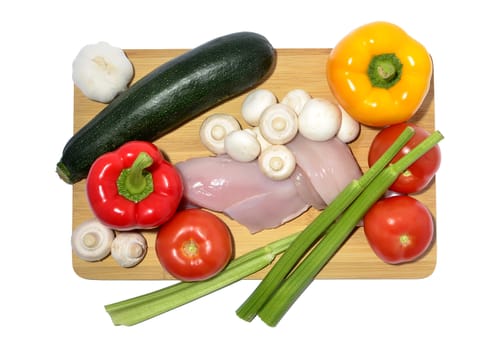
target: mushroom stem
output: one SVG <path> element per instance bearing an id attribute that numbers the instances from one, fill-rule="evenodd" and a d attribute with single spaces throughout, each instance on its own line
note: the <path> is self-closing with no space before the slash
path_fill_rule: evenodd
<path id="1" fill-rule="evenodd" d="M 261 132 L 264 138 L 272 144 L 285 144 L 292 140 L 297 135 L 298 127 L 297 114 L 292 108 L 285 104 L 277 103 L 264 110 L 261 116 L 259 126 Z"/>
<path id="2" fill-rule="evenodd" d="M 286 146 L 282 145 L 272 145 L 264 150 L 259 157 L 258 161 L 261 171 L 268 177 L 274 180 L 283 180 L 287 178 L 292 174 L 295 169 L 296 165 L 296 160 L 293 154 Z"/>
<path id="3" fill-rule="evenodd" d="M 231 115 L 219 113 L 215 113 L 205 119 L 200 128 L 200 138 L 202 143 L 207 149 L 216 154 L 222 154 L 226 153 L 224 144 L 226 136 L 230 133 L 241 129 L 239 122 Z"/>
<path id="4" fill-rule="evenodd" d="M 114 238 L 114 231 L 107 227 L 95 218 L 83 222 L 72 232 L 71 243 L 73 251 L 80 259 L 91 262 L 96 261 L 100 261 L 109 255 L 111 250 L 111 245 Z"/>
<path id="5" fill-rule="evenodd" d="M 133 232 L 121 232 L 123 233 L 118 233 L 112 243 L 111 250 L 111 255 L 119 265 L 126 268 L 135 266 L 143 260 L 147 251 L 147 243 L 145 237 L 141 233 Z"/>
<path id="6" fill-rule="evenodd" d="M 83 236 L 82 241 L 85 246 L 90 249 L 95 248 L 96 248 L 100 241 L 98 235 L 93 232 L 89 232 Z"/>

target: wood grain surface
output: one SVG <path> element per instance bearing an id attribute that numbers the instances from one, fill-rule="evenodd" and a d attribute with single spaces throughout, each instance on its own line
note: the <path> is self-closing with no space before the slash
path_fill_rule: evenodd
<path id="1" fill-rule="evenodd" d="M 345 278 L 423 278 L 432 274 L 436 264 L 436 241 L 424 257 L 413 263 L 394 266 L 383 263 L 377 258 L 368 245 L 362 229 L 358 227 L 343 246 L 319 274 L 318 279 Z M 329 49 L 277 49 L 278 56 L 276 69 L 271 77 L 260 86 L 273 91 L 280 100 L 290 89 L 299 88 L 305 89 L 314 97 L 322 97 L 334 101 L 327 84 L 325 76 L 325 65 Z M 134 268 L 122 268 L 110 257 L 100 262 L 84 262 L 73 254 L 73 269 L 80 277 L 88 279 L 117 280 L 167 280 L 172 278 L 158 263 L 154 250 L 155 231 L 144 232 L 149 248 L 145 259 Z M 199 126 L 205 117 L 215 112 L 229 113 L 241 120 L 240 107 L 247 92 L 209 111 L 155 142 L 169 157 L 172 162 L 178 162 L 194 156 L 207 156 L 211 154 L 200 144 L 198 132 Z M 218 214 L 229 226 L 234 236 L 236 257 L 292 233 L 299 232 L 319 214 L 317 210 L 311 209 L 301 216 L 278 228 L 251 234 L 244 227 L 222 215 Z M 135 69 L 135 81 L 161 64 L 186 51 L 185 50 L 125 50 Z M 78 89 L 74 87 L 74 133 L 105 106 L 84 97 Z M 85 196 L 85 180 L 73 185 L 73 229 L 83 221 L 93 217 Z M 361 136 L 350 145 L 353 152 L 363 171 L 367 169 L 367 154 L 369 145 L 378 130 L 362 127 Z M 434 129 L 434 89 L 432 84 L 429 94 L 421 108 L 411 121 L 423 126 L 430 131 Z M 435 193 L 436 184 L 432 183 L 428 189 L 415 197 L 424 202 L 435 216 L 436 212 Z M 261 279 L 269 269 L 267 268 L 249 277 L 253 279 Z"/>

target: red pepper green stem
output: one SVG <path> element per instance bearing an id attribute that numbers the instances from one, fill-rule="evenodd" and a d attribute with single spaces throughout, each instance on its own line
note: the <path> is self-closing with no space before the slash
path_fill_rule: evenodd
<path id="1" fill-rule="evenodd" d="M 371 59 L 368 69 L 367 73 L 371 82 L 372 86 L 377 87 L 383 88 L 387 89 L 395 85 L 401 78 L 403 65 L 397 56 L 393 52 L 388 54 L 383 54 L 375 56 Z"/>
<path id="2" fill-rule="evenodd" d="M 145 169 L 149 167 L 153 164 L 153 159 L 147 152 L 140 152 L 130 168 L 123 169 L 117 181 L 117 185 L 119 194 L 131 201 L 136 202 L 142 201 L 144 199 L 153 192 L 153 181 L 152 174 Z"/>

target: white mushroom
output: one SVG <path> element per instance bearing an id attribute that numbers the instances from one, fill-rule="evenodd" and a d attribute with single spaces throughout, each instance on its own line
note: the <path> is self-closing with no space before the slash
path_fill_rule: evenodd
<path id="1" fill-rule="evenodd" d="M 99 220 L 95 219 L 90 219 L 83 222 L 72 232 L 71 243 L 74 253 L 83 260 L 92 262 L 101 260 L 107 257 L 111 251 L 111 245 L 115 235 L 113 230 L 104 225 Z"/>
<path id="2" fill-rule="evenodd" d="M 132 267 L 136 265 L 142 261 L 146 254 L 147 250 L 147 243 L 145 238 L 142 234 L 135 232 L 126 232 L 122 233 L 118 233 L 112 243 L 111 250 L 111 255 L 120 266 L 127 268 Z"/>
<path id="3" fill-rule="evenodd" d="M 241 127 L 237 119 L 230 115 L 221 113 L 215 113 L 206 118 L 201 125 L 199 133 L 201 141 L 205 147 L 215 154 L 224 154 L 225 150 L 224 141 L 226 136 L 233 131 L 240 130 Z"/>
<path id="4" fill-rule="evenodd" d="M 248 94 L 243 103 L 241 109 L 241 113 L 244 119 L 249 125 L 253 126 L 257 126 L 262 112 L 268 107 L 276 103 L 277 103 L 277 97 L 270 90 L 266 89 L 257 89 Z"/>
<path id="5" fill-rule="evenodd" d="M 293 172 L 296 166 L 296 160 L 293 154 L 286 146 L 282 145 L 272 145 L 263 151 L 260 155 L 258 160 L 260 169 L 265 175 L 274 180 L 283 180 L 289 177 Z"/>
<path id="6" fill-rule="evenodd" d="M 226 153 L 233 159 L 237 161 L 244 162 L 248 162 L 253 160 L 257 158 L 260 153 L 261 149 L 260 144 L 253 132 L 245 130 L 237 130 L 232 132 L 227 135 L 224 142 L 225 146 Z"/>
<path id="7" fill-rule="evenodd" d="M 295 89 L 288 92 L 281 101 L 281 103 L 285 104 L 293 108 L 298 116 L 301 112 L 304 106 L 311 98 L 310 94 L 304 90 L 302 89 Z"/>
<path id="8" fill-rule="evenodd" d="M 336 136 L 341 126 L 341 112 L 339 106 L 323 98 L 313 98 L 306 103 L 299 116 L 299 132 L 305 137 L 311 140 L 318 141 L 325 141 Z"/>
<path id="9" fill-rule="evenodd" d="M 264 110 L 261 116 L 259 127 L 262 134 L 265 139 L 272 144 L 285 144 L 292 140 L 296 136 L 298 129 L 298 119 L 297 115 L 293 109 L 285 104 L 277 103 Z"/>
<path id="10" fill-rule="evenodd" d="M 349 143 L 355 140 L 358 136 L 360 132 L 360 123 L 354 119 L 340 106 L 341 114 L 341 125 L 339 130 L 336 136 L 343 142 Z"/>

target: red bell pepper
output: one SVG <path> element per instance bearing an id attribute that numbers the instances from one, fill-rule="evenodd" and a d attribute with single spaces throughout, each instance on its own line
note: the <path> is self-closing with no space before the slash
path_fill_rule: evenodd
<path id="1" fill-rule="evenodd" d="M 167 221 L 175 214 L 183 194 L 183 185 L 181 177 L 176 168 L 164 158 L 161 152 L 154 144 L 144 141 L 129 141 L 116 150 L 102 155 L 93 163 L 88 174 L 86 182 L 87 197 L 94 214 L 102 223 L 114 229 L 123 231 L 135 229 L 148 229 L 157 227 Z"/>

